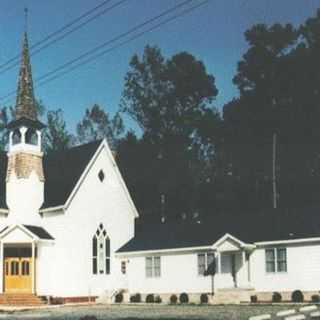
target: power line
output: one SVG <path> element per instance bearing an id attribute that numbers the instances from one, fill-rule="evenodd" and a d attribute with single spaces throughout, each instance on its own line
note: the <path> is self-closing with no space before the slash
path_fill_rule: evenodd
<path id="1" fill-rule="evenodd" d="M 59 67 L 36 79 L 36 87 L 40 87 L 77 69 L 84 65 L 89 63 L 110 52 L 118 48 L 123 46 L 132 41 L 154 30 L 191 12 L 209 2 L 209 0 L 205 0 L 186 9 L 168 18 L 149 28 L 138 33 L 124 41 L 121 42 L 79 63 L 64 71 L 45 80 L 44 79 L 57 72 L 66 68 L 76 62 L 82 59 L 96 51 L 97 47 L 66 63 Z M 156 16 L 151 18 L 140 24 L 134 27 L 128 31 L 118 36 L 99 46 L 99 49 L 118 40 L 122 37 L 124 37 L 128 35 L 142 27 L 153 22 L 158 19 L 175 11 L 184 5 L 194 0 L 187 0 L 167 10 Z M 0 97 L 0 101 L 10 97 L 17 92 L 14 90 L 4 96 Z"/>
<path id="2" fill-rule="evenodd" d="M 53 32 L 34 44 L 30 48 L 30 53 L 34 49 L 38 47 L 42 44 L 46 42 L 78 22 L 90 15 L 94 12 L 107 4 L 113 0 L 106 0 L 102 2 L 102 3 L 86 12 L 75 19 L 71 21 L 62 27 Z M 77 30 L 104 14 L 115 7 L 127 0 L 123 0 L 112 6 L 107 8 L 103 11 L 99 12 L 95 15 L 67 32 L 67 34 L 72 33 Z M 20 54 L 18 54 L 7 61 L 0 66 L 0 70 L 10 64 L 10 66 L 3 70 L 0 74 L 1 74 L 11 69 L 16 66 L 19 62 Z M 65 36 L 61 35 L 58 40 L 54 40 L 43 46 L 39 49 L 38 49 L 32 54 L 35 54 L 46 48 L 50 45 L 64 38 Z M 11 64 L 17 60 L 18 60 L 18 62 Z"/>
<path id="3" fill-rule="evenodd" d="M 128 43 L 142 36 L 147 33 L 159 28 L 164 25 L 178 18 L 187 14 L 208 2 L 209 2 L 209 0 L 205 0 L 198 4 L 193 6 L 180 12 L 180 13 L 173 16 L 147 29 L 116 45 L 106 50 L 105 50 L 98 54 L 93 56 L 86 60 L 82 61 L 76 65 L 65 71 L 59 74 L 48 79 L 43 81 L 36 85 L 38 87 L 42 86 L 58 78 L 75 70 L 84 65 L 89 63 L 110 52 L 118 48 L 123 46 Z"/>
<path id="4" fill-rule="evenodd" d="M 144 22 L 137 25 L 125 32 L 124 32 L 117 36 L 103 43 L 102 44 L 91 49 L 77 57 L 67 62 L 53 70 L 47 73 L 42 76 L 38 77 L 35 81 L 40 81 L 57 72 L 64 69 L 70 65 L 89 56 L 97 51 L 102 49 L 107 46 L 131 34 L 149 24 L 175 11 L 181 7 L 195 0 L 186 0 L 174 6 L 155 16 L 149 19 Z"/>
<path id="5" fill-rule="evenodd" d="M 186 0 L 182 2 L 151 18 L 142 23 L 139 24 L 125 32 L 107 41 L 100 45 L 93 48 L 79 56 L 69 61 L 49 72 L 35 79 L 35 83 L 36 82 L 40 81 L 52 75 L 57 72 L 66 68 L 70 65 L 90 55 L 119 40 L 122 38 L 127 36 L 148 24 L 149 24 L 159 19 L 168 14 L 191 2 L 195 0 Z M 10 97 L 16 93 L 15 89 L 4 96 L 0 97 L 0 101 Z"/>

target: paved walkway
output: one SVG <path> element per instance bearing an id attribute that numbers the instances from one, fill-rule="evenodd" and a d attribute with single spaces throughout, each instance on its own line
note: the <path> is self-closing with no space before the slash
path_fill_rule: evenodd
<path id="1" fill-rule="evenodd" d="M 51 306 L 50 307 L 44 306 L 33 308 L 25 308 L 9 307 L 4 310 L 0 311 L 0 319 L 14 320 L 29 319 L 42 320 L 46 319 L 63 320 L 78 320 L 87 315 L 95 316 L 99 320 L 140 320 L 144 319 L 153 320 L 163 320 L 168 319 L 173 320 L 177 319 L 196 320 L 247 320 L 251 316 L 267 313 L 275 313 L 282 310 L 288 309 L 288 306 L 254 306 L 236 305 L 220 306 L 198 305 L 179 305 L 175 306 L 171 305 L 150 304 L 146 305 L 139 304 L 135 305 L 81 305 Z"/>

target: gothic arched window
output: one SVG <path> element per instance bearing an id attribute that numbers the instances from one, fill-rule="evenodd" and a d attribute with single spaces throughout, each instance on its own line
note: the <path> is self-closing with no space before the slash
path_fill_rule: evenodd
<path id="1" fill-rule="evenodd" d="M 21 134 L 19 129 L 15 129 L 17 130 L 14 130 L 12 137 L 12 144 L 14 145 L 20 143 L 21 143 Z"/>
<path id="2" fill-rule="evenodd" d="M 102 223 L 101 223 L 93 237 L 92 242 L 92 264 L 93 262 L 92 268 L 93 274 L 110 274 L 110 240 L 104 227 Z"/>
<path id="3" fill-rule="evenodd" d="M 26 133 L 25 140 L 27 144 L 36 145 L 38 145 L 38 136 L 35 130 L 31 128 L 29 128 Z"/>

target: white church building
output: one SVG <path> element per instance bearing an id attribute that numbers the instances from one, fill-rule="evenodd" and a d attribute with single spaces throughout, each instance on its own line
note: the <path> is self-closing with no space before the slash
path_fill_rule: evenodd
<path id="1" fill-rule="evenodd" d="M 293 290 L 301 290 L 307 299 L 320 290 L 320 225 L 311 219 L 305 218 L 293 225 L 291 221 L 282 222 L 277 219 L 252 223 L 234 219 L 214 220 L 210 223 L 178 224 L 161 223 L 135 232 L 135 221 L 139 216 L 106 141 L 99 141 L 44 155 L 41 146 L 42 130 L 45 126 L 38 120 L 35 102 L 27 37 L 25 33 L 18 86 L 15 119 L 8 125 L 9 137 L 8 152 L 0 153 L 0 292 L 0 303 L 17 302 L 37 302 L 38 297 L 50 297 L 64 301 L 85 301 L 122 292 L 128 296 L 140 293 L 143 299 L 149 294 L 157 294 L 166 302 L 172 294 L 178 295 L 184 292 L 197 302 L 201 293 L 210 294 L 214 288 L 217 303 L 231 300 L 248 301 L 253 294 L 260 300 L 270 300 L 273 292 L 280 292 L 285 300 L 289 300 Z M 204 275 L 213 262 L 217 273 L 213 277 Z"/>

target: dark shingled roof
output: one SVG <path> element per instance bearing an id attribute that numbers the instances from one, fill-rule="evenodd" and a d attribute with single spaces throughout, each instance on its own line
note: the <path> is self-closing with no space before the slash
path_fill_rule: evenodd
<path id="1" fill-rule="evenodd" d="M 88 164 L 101 143 L 101 140 L 75 147 L 59 152 L 53 152 L 44 157 L 44 176 L 45 174 L 44 201 L 43 208 L 53 207 L 63 205 L 67 200 Z"/>
<path id="2" fill-rule="evenodd" d="M 38 226 L 28 225 L 24 225 L 24 227 L 32 233 L 37 236 L 41 239 L 50 240 L 54 240 L 54 238 L 43 228 Z"/>
<path id="3" fill-rule="evenodd" d="M 164 223 L 151 223 L 138 226 L 135 237 L 118 250 L 118 252 L 128 252 L 154 250 L 169 249 L 186 248 L 202 246 L 209 246 L 213 244 L 223 236 L 228 233 L 242 241 L 249 244 L 256 242 L 298 239 L 320 237 L 320 207 L 316 208 L 305 208 L 286 210 L 270 210 L 241 214 L 238 212 L 232 212 L 220 214 L 213 214 L 211 218 L 206 220 L 201 223 L 184 222 L 174 223 L 170 222 Z"/>
<path id="4" fill-rule="evenodd" d="M 101 140 L 94 142 L 71 148 L 64 151 L 57 152 L 53 152 L 45 156 L 43 162 L 45 179 L 44 192 L 44 202 L 41 209 L 63 205 L 64 205 L 88 164 L 101 143 Z M 6 182 L 7 160 L 7 156 L 6 152 L 0 152 L 0 208 L 8 209 L 6 202 Z"/>
<path id="5" fill-rule="evenodd" d="M 16 120 L 11 121 L 7 126 L 7 129 L 11 130 L 23 126 L 28 127 L 26 128 L 42 129 L 46 127 L 43 123 L 37 120 L 33 120 L 23 117 Z"/>

